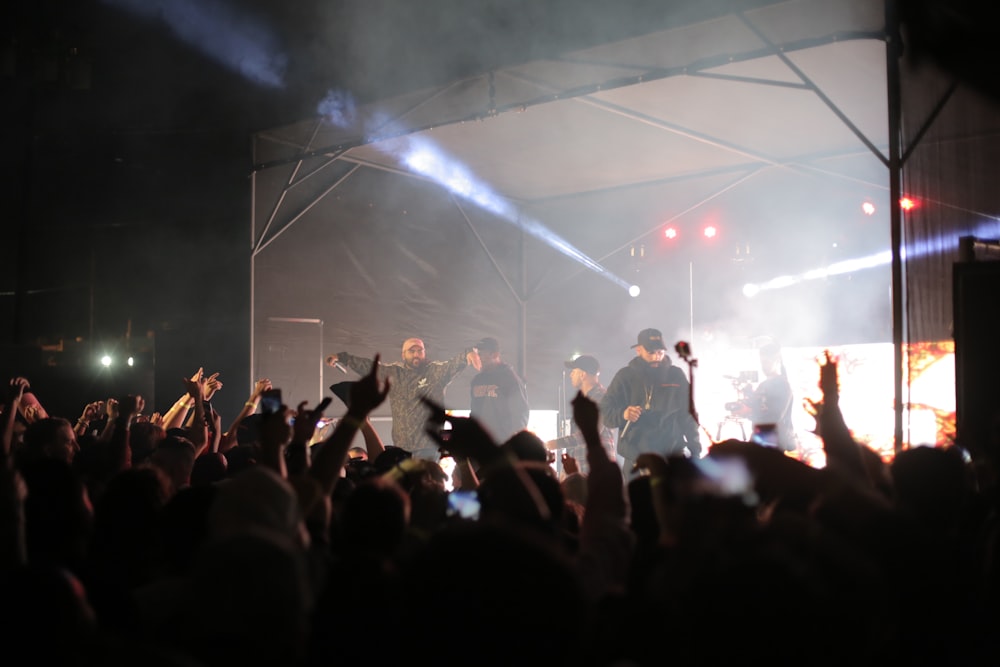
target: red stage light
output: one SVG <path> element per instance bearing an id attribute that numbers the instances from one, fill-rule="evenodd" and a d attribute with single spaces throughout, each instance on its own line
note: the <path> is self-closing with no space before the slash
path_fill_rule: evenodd
<path id="1" fill-rule="evenodd" d="M 678 236 L 678 232 L 676 228 L 672 227 L 667 227 L 664 234 L 667 239 L 674 239 Z"/>
<path id="2" fill-rule="evenodd" d="M 909 211 L 913 209 L 917 205 L 915 201 L 907 197 L 900 198 L 900 207 L 905 211 Z"/>
<path id="3" fill-rule="evenodd" d="M 715 226 L 708 226 L 704 228 L 703 234 L 707 238 L 713 238 L 717 235 L 718 231 Z"/>

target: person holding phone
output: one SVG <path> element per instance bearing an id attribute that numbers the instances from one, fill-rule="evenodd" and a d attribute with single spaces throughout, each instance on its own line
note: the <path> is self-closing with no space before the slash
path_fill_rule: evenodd
<path id="1" fill-rule="evenodd" d="M 428 361 L 423 340 L 412 336 L 403 342 L 401 354 L 402 358 L 399 362 L 379 364 L 380 375 L 391 380 L 391 388 L 388 395 L 392 417 L 391 437 L 393 445 L 409 452 L 416 458 L 436 461 L 439 455 L 437 445 L 427 434 L 424 429 L 427 419 L 427 409 L 420 399 L 428 398 L 443 405 L 445 389 L 458 374 L 468 366 L 481 370 L 480 358 L 476 347 L 468 348 L 448 361 Z M 368 375 L 374 361 L 342 352 L 326 357 L 326 364 L 334 368 L 340 363 L 361 375 Z"/>

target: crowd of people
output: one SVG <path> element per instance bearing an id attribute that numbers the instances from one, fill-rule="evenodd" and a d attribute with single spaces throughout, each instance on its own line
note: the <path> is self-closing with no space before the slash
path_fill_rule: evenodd
<path id="1" fill-rule="evenodd" d="M 528 430 L 525 385 L 502 359 L 496 339 L 487 339 L 444 362 L 429 362 L 421 339 L 406 339 L 398 363 L 337 352 L 326 360 L 355 370 L 361 379 L 333 388 L 346 405 L 329 434 L 317 441 L 317 427 L 330 403 L 264 406 L 261 399 L 276 394 L 266 378 L 256 382 L 241 412 L 225 425 L 209 402 L 223 382 L 200 369 L 185 380 L 175 403 L 159 414 L 134 394 L 106 400 L 83 396 L 78 420 L 48 414 L 26 377 L 11 378 L 0 416 L 4 436 L 0 474 L 4 664 L 302 665 L 434 664 L 627 666 L 764 660 L 772 664 L 994 664 L 997 653 L 999 523 L 993 462 L 948 443 L 905 450 L 888 463 L 854 440 L 841 412 L 836 360 L 828 356 L 817 371 L 822 400 L 813 406 L 828 465 L 814 469 L 768 444 L 729 439 L 702 449 L 688 378 L 669 358 L 659 330 L 645 329 L 636 338 L 636 358 L 603 389 L 598 361 L 588 354 L 566 362 L 574 388 L 572 445 L 562 442 L 559 471 L 546 444 Z M 471 417 L 448 416 L 443 402 L 446 384 L 467 366 L 476 368 Z M 383 443 L 368 416 L 387 399 L 393 414 L 392 442 Z M 476 503 L 474 511 L 451 502 L 460 496 Z M 450 480 L 441 463 L 455 461 Z M 351 447 L 360 432 L 365 447 Z"/>

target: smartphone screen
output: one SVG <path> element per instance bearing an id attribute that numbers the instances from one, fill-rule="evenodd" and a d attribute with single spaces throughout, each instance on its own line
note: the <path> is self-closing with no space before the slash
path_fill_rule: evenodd
<path id="1" fill-rule="evenodd" d="M 282 402 L 281 389 L 272 389 L 263 392 L 261 395 L 261 412 L 264 414 L 272 414 L 281 410 Z"/>
<path id="2" fill-rule="evenodd" d="M 448 496 L 447 515 L 451 517 L 456 517 L 471 520 L 478 520 L 480 512 L 480 505 L 476 491 L 460 490 L 455 490 L 450 492 Z"/>
<path id="3" fill-rule="evenodd" d="M 765 446 L 774 447 L 778 447 L 778 438 L 776 425 L 772 424 L 758 424 L 753 426 L 751 441 Z"/>

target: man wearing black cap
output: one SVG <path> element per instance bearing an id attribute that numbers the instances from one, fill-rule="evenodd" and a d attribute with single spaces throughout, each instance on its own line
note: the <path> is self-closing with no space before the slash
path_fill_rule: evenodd
<path id="1" fill-rule="evenodd" d="M 686 449 L 690 456 L 700 456 L 701 448 L 697 424 L 689 412 L 690 385 L 684 372 L 673 364 L 667 356 L 661 332 L 655 329 L 644 329 L 638 335 L 636 344 L 632 346 L 637 356 L 625 367 L 616 373 L 601 404 L 601 411 L 608 425 L 619 429 L 618 454 L 625 459 L 625 472 L 630 471 L 640 453 L 650 452 L 666 455 L 680 454 Z"/>
<path id="2" fill-rule="evenodd" d="M 470 415 L 478 420 L 494 438 L 498 443 L 502 443 L 516 433 L 526 428 L 529 416 L 529 410 L 524 383 L 511 366 L 501 360 L 499 341 L 494 338 L 488 337 L 483 339 L 476 345 L 482 365 L 482 370 L 471 381 Z"/>
<path id="3" fill-rule="evenodd" d="M 600 406 L 607 390 L 599 381 L 600 365 L 597 359 L 591 355 L 580 355 L 573 359 L 564 363 L 565 367 L 570 370 L 570 380 L 572 387 Z M 560 439 L 550 442 L 550 447 L 565 447 L 568 455 L 575 459 L 581 471 L 587 474 L 589 470 L 586 454 L 586 446 L 579 434 L 579 428 L 574 424 L 572 433 L 565 439 Z M 613 461 L 615 458 L 615 447 L 613 435 L 608 427 L 602 424 L 600 431 L 601 441 Z"/>

